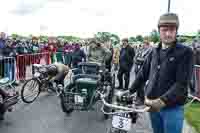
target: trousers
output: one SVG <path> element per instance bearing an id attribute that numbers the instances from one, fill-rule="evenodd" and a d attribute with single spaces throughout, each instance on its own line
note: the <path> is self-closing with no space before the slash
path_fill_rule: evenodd
<path id="1" fill-rule="evenodd" d="M 184 107 L 182 106 L 177 106 L 173 108 L 167 108 L 160 110 L 162 111 L 156 112 L 150 112 L 150 116 L 151 124 L 153 129 L 153 133 L 182 133 L 183 124 L 184 118 Z"/>

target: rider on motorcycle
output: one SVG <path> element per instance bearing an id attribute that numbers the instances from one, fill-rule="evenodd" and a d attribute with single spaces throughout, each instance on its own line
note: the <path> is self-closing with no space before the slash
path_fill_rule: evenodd
<path id="1" fill-rule="evenodd" d="M 98 41 L 93 39 L 90 43 L 88 58 L 88 61 L 91 62 L 96 62 L 101 64 L 105 62 L 105 60 L 108 60 L 111 56 L 111 51 L 108 49 L 102 46 L 102 44 Z"/>
<path id="2" fill-rule="evenodd" d="M 66 75 L 67 75 L 69 71 L 69 67 L 68 66 L 61 63 L 56 62 L 52 64 L 46 66 L 47 72 L 49 76 L 50 82 L 53 81 L 54 81 L 58 84 L 60 84 L 64 85 L 64 79 Z"/>

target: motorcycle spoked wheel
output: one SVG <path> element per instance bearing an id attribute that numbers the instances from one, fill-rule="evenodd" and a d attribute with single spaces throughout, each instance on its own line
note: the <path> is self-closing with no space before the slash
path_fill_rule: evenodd
<path id="1" fill-rule="evenodd" d="M 113 74 L 110 85 L 111 89 L 107 98 L 106 99 L 107 102 L 111 104 L 113 101 L 114 92 L 115 86 L 115 74 Z M 104 107 L 104 111 L 109 112 L 110 112 L 112 111 L 113 110 L 108 107 Z M 109 115 L 108 114 L 104 114 L 104 118 L 105 120 L 109 119 Z"/>

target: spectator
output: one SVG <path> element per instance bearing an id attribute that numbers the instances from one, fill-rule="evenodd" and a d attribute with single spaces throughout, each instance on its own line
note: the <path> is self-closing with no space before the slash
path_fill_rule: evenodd
<path id="1" fill-rule="evenodd" d="M 12 41 L 11 39 L 7 39 L 6 42 L 5 47 L 3 49 L 2 53 L 4 57 L 8 57 L 4 60 L 4 77 L 8 77 L 10 81 L 14 80 L 15 68 L 14 60 L 15 60 L 16 53 L 15 49 L 12 48 Z M 9 58 L 9 57 L 13 57 L 14 58 Z"/>
<path id="2" fill-rule="evenodd" d="M 62 46 L 60 41 L 57 41 L 57 53 L 56 54 L 57 62 L 63 63 L 64 62 L 63 59 L 63 54 L 64 50 L 63 47 L 65 46 Z"/>
<path id="3" fill-rule="evenodd" d="M 109 72 L 111 72 L 112 62 L 113 52 L 113 48 L 111 40 L 107 40 L 104 44 L 106 47 L 106 48 L 110 50 L 111 54 L 111 55 L 108 60 L 105 61 L 106 68 L 107 68 Z"/>
<path id="4" fill-rule="evenodd" d="M 148 41 L 146 39 L 144 42 L 143 48 L 144 49 L 140 50 L 141 51 L 137 53 L 135 59 L 135 71 L 136 77 L 143 64 L 148 55 L 151 51 L 152 50 Z M 145 86 L 145 82 L 141 87 L 142 87 L 142 89 L 138 89 L 137 96 L 137 104 L 139 105 L 144 103 L 144 91 L 143 87 Z"/>
<path id="5" fill-rule="evenodd" d="M 28 51 L 25 46 L 25 43 L 22 42 L 18 40 L 17 42 L 16 40 L 16 44 L 17 58 L 17 63 L 16 61 L 18 76 L 20 77 L 17 77 L 21 80 L 25 80 L 26 72 L 26 58 L 27 60 L 26 56 L 23 55 L 28 53 Z"/>
<path id="6" fill-rule="evenodd" d="M 71 43 L 66 42 L 64 46 L 64 64 L 69 66 L 70 68 L 71 66 L 71 59 L 72 51 L 71 53 L 72 49 Z"/>
<path id="7" fill-rule="evenodd" d="M 110 50 L 102 46 L 104 44 L 102 44 L 96 40 L 91 40 L 90 45 L 88 57 L 88 60 L 91 62 L 95 62 L 103 64 L 108 60 L 110 59 L 111 54 Z"/>
<path id="8" fill-rule="evenodd" d="M 0 56 L 2 56 L 2 50 L 5 46 L 5 34 L 6 33 L 2 32 L 0 34 Z M 4 77 L 4 71 L 3 60 L 0 60 L 0 77 Z"/>
<path id="9" fill-rule="evenodd" d="M 83 60 L 86 61 L 86 56 L 84 52 L 82 51 L 84 50 L 81 50 L 79 45 L 77 42 L 75 45 L 75 49 L 72 55 L 72 66 L 73 68 L 77 68 L 79 63 L 83 61 Z"/>
<path id="10" fill-rule="evenodd" d="M 120 46 L 116 45 L 117 46 L 114 46 L 113 52 L 113 56 L 112 61 L 114 65 L 114 70 L 117 71 L 118 69 L 119 62 L 120 50 Z"/>
<path id="11" fill-rule="evenodd" d="M 57 50 L 56 43 L 57 45 L 57 42 L 55 38 L 53 37 L 49 37 L 48 42 L 48 51 L 50 52 L 51 58 L 51 63 L 57 62 L 56 54 Z"/>
<path id="12" fill-rule="evenodd" d="M 5 46 L 5 42 L 6 36 L 4 32 L 1 32 L 0 35 L 0 49 L 4 48 Z"/>
<path id="13" fill-rule="evenodd" d="M 177 15 L 173 13 L 167 13 L 160 16 L 158 26 L 160 37 L 161 42 L 159 43 L 158 47 L 154 48 L 145 61 L 142 68 L 139 72 L 137 76 L 130 89 L 130 92 L 133 93 L 138 89 L 142 89 L 141 86 L 146 82 L 147 84 L 145 88 L 145 104 L 150 107 L 149 111 L 151 123 L 153 129 L 153 133 L 182 133 L 182 131 L 184 120 L 184 105 L 186 102 L 188 94 L 188 86 L 192 75 L 193 63 L 193 55 L 192 50 L 188 47 L 181 44 L 176 41 L 176 37 L 178 32 L 179 24 L 179 20 Z"/>
<path id="14" fill-rule="evenodd" d="M 127 40 L 126 38 L 122 40 L 122 48 L 120 52 L 119 65 L 118 78 L 119 84 L 118 89 L 123 89 L 128 89 L 129 86 L 130 74 L 133 64 L 133 60 L 135 55 L 135 51 L 134 50 L 128 43 L 128 38 Z M 123 83 L 123 77 L 124 75 L 125 87 L 126 88 L 124 88 Z"/>

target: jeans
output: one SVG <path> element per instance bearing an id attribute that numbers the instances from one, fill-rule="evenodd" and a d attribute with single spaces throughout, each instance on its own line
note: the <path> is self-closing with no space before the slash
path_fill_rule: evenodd
<path id="1" fill-rule="evenodd" d="M 182 106 L 176 106 L 178 107 L 171 108 L 167 108 L 163 109 L 159 112 L 150 112 L 150 118 L 153 130 L 153 133 L 182 133 L 183 124 L 184 118 L 184 107 Z"/>
<path id="2" fill-rule="evenodd" d="M 14 62 L 8 62 L 4 64 L 4 77 L 8 77 L 10 81 L 14 80 L 15 68 Z"/>

